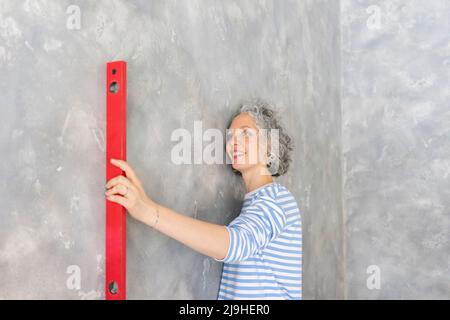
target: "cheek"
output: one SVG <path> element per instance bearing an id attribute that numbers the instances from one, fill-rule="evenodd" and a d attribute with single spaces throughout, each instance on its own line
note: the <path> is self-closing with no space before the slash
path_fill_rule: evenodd
<path id="1" fill-rule="evenodd" d="M 247 153 L 248 154 L 253 153 L 251 154 L 257 155 L 258 149 L 258 143 L 257 139 L 253 138 L 246 138 L 245 145 L 245 150 Z"/>
<path id="2" fill-rule="evenodd" d="M 254 147 L 254 143 L 255 143 L 254 139 L 253 139 L 250 137 L 245 137 L 244 141 L 243 142 L 244 146 L 243 144 L 243 149 L 246 151 L 252 150 Z"/>

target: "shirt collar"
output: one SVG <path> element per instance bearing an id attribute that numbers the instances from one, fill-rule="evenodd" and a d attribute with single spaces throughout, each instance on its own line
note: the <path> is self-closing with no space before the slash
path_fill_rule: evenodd
<path id="1" fill-rule="evenodd" d="M 258 188 L 251 191 L 245 194 L 244 198 L 245 199 L 243 200 L 248 199 L 253 196 L 259 191 L 271 185 L 277 184 L 275 183 L 277 182 L 273 182 L 266 184 L 259 187 Z"/>

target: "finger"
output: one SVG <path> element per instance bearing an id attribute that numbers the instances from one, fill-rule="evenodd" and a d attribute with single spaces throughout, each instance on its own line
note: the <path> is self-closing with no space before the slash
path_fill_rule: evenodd
<path id="1" fill-rule="evenodd" d="M 116 185 L 105 192 L 105 195 L 108 196 L 116 194 L 125 195 L 131 191 L 128 190 L 131 190 L 124 185 L 122 184 L 118 184 Z"/>
<path id="2" fill-rule="evenodd" d="M 115 195 L 112 195 L 107 197 L 107 200 L 117 203 L 125 207 L 126 208 L 128 208 L 129 204 L 129 200 L 124 197 Z"/>
<path id="3" fill-rule="evenodd" d="M 120 183 L 130 188 L 132 187 L 132 184 L 129 179 L 121 175 L 120 175 L 111 179 L 106 183 L 105 187 L 108 189 Z"/>
<path id="4" fill-rule="evenodd" d="M 116 166 L 123 170 L 126 174 L 126 175 L 131 181 L 132 182 L 137 185 L 140 185 L 140 181 L 132 168 L 126 161 L 117 159 L 111 159 L 111 163 Z"/>

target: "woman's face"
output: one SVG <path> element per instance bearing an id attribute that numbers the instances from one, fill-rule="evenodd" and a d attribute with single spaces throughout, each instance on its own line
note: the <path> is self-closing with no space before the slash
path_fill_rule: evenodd
<path id="1" fill-rule="evenodd" d="M 265 166 L 266 160 L 265 158 L 259 155 L 260 149 L 260 145 L 259 130 L 253 117 L 249 113 L 245 112 L 235 117 L 227 132 L 227 138 L 226 151 L 232 162 L 232 167 L 236 170 L 242 172 L 256 166 Z"/>

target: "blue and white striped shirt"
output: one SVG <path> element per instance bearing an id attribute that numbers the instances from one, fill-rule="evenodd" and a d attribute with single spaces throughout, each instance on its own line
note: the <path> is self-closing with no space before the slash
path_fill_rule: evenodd
<path id="1" fill-rule="evenodd" d="M 227 227 L 230 243 L 226 256 L 223 260 L 214 259 L 224 263 L 218 299 L 289 299 L 302 300 L 302 234 L 301 213 L 295 199 L 288 189 L 280 184 L 274 182 L 265 185 L 245 195 L 243 206 L 239 215 Z"/>

